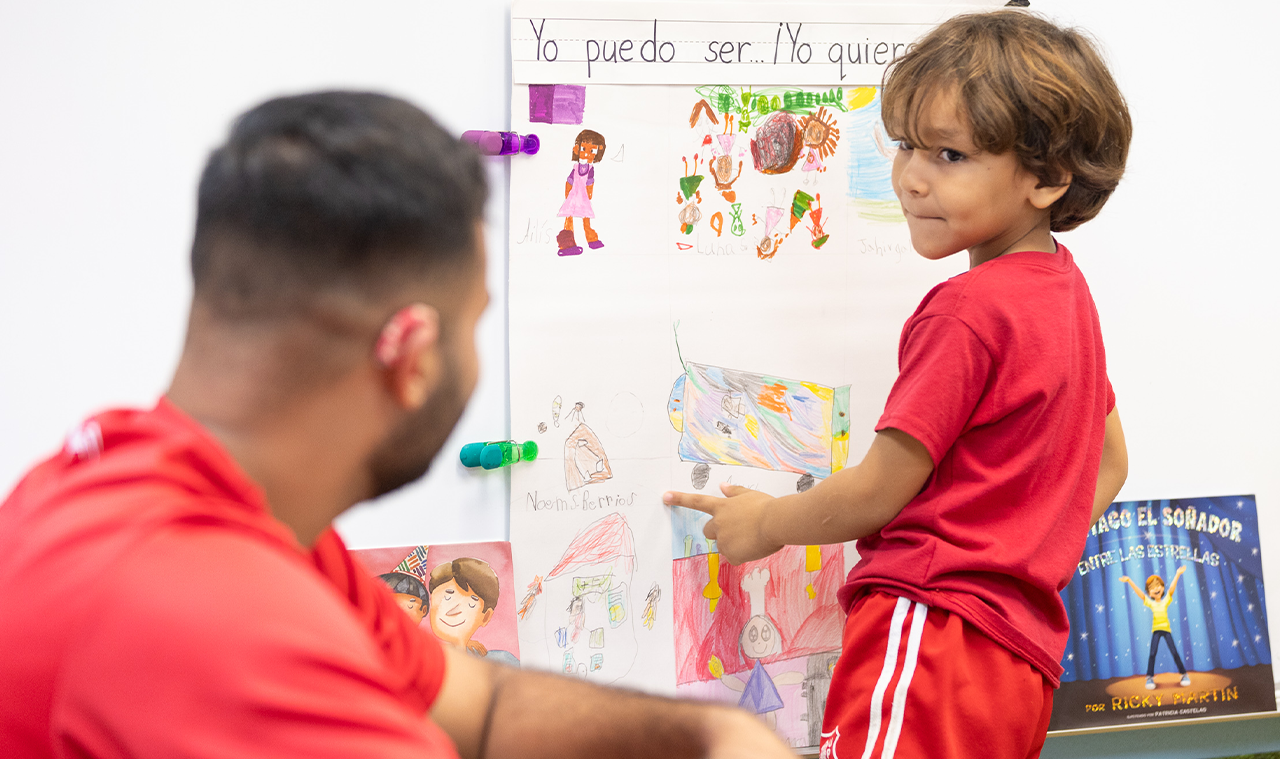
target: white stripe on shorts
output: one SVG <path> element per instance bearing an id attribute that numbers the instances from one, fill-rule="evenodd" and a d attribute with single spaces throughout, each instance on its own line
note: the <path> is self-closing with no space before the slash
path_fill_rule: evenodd
<path id="1" fill-rule="evenodd" d="M 929 606 L 916 601 L 913 611 L 912 623 L 902 673 L 894 692 L 890 720 L 881 759 L 890 759 L 894 756 L 903 725 L 906 698 L 916 667 L 922 634 Z"/>
<path id="2" fill-rule="evenodd" d="M 884 661 L 880 675 L 873 691 L 871 702 L 867 738 L 862 759 L 870 759 L 874 746 L 878 739 L 882 720 L 881 716 L 884 694 L 896 668 L 897 652 L 900 642 L 903 625 L 911 602 L 907 599 L 899 597 L 892 617 Z"/>

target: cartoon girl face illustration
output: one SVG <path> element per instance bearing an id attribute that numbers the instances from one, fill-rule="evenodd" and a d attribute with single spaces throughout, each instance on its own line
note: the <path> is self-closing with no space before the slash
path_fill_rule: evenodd
<path id="1" fill-rule="evenodd" d="M 572 160 L 580 162 L 597 163 L 604 158 L 605 144 L 598 134 L 590 130 L 584 130 L 578 137 L 572 152 Z"/>

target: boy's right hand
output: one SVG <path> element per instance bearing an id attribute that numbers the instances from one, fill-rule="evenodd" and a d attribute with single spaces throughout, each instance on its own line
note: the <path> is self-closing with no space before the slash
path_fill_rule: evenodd
<path id="1" fill-rule="evenodd" d="M 765 516 L 777 499 L 763 492 L 725 483 L 720 486 L 725 498 L 678 492 L 666 492 L 663 497 L 664 503 L 670 506 L 680 506 L 709 514 L 712 518 L 704 527 L 703 532 L 706 537 L 716 541 L 719 554 L 731 564 L 740 564 L 765 557 L 781 549 L 784 544 L 769 540 L 764 531 Z"/>

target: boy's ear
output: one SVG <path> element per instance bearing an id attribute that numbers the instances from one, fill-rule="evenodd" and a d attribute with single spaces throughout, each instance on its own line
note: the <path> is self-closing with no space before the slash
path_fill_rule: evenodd
<path id="1" fill-rule="evenodd" d="M 1051 206 L 1065 194 L 1070 187 L 1074 176 L 1070 172 L 1066 172 L 1060 179 L 1060 184 L 1051 185 L 1039 183 L 1032 190 L 1030 201 L 1035 208 L 1043 210 Z"/>
<path id="2" fill-rule="evenodd" d="M 483 627 L 488 625 L 497 607 L 490 609 L 483 613 L 479 627 Z"/>
<path id="3" fill-rule="evenodd" d="M 374 349 L 375 357 L 383 369 L 388 389 L 396 403 L 407 410 L 419 409 L 439 383 L 443 373 L 443 362 L 440 353 L 440 322 L 438 310 L 424 303 L 414 303 L 399 310 L 386 322 L 380 331 Z"/>

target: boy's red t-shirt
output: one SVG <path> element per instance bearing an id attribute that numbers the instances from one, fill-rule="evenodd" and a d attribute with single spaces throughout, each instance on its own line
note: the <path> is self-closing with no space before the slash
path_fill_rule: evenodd
<path id="1" fill-rule="evenodd" d="M 1034 665 L 1056 688 L 1062 671 L 1060 661 L 1068 633 L 1068 620 L 1059 593 L 1071 578 L 1084 547 L 1092 509 L 1107 413 L 1114 407 L 1097 312 L 1085 280 L 1065 247 L 1059 245 L 1055 253 L 1020 252 L 1004 255 L 938 285 L 925 298 L 903 329 L 899 352 L 899 374 L 877 427 L 904 430 L 926 447 L 936 467 L 920 494 L 886 527 L 857 543 L 860 559 L 839 594 L 846 610 L 858 592 L 875 587 L 958 614 L 991 638 Z"/>
<path id="2" fill-rule="evenodd" d="M 163 398 L 153 411 L 111 411 L 92 418 L 73 433 L 63 451 L 30 471 L 0 508 L 0 691 L 8 696 L 0 713 L 0 755 L 11 758 L 60 757 L 403 757 L 457 757 L 451 740 L 425 716 L 444 679 L 444 653 L 437 639 L 413 625 L 384 586 L 365 575 L 330 528 L 308 551 L 270 514 L 261 492 L 208 433 Z"/>

